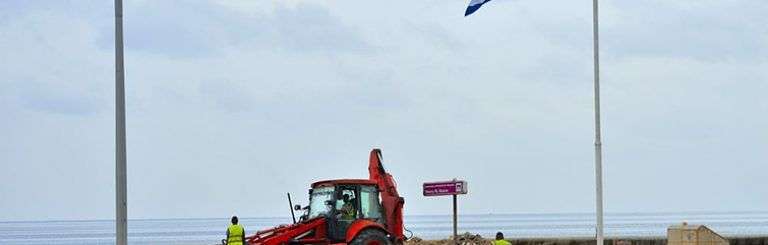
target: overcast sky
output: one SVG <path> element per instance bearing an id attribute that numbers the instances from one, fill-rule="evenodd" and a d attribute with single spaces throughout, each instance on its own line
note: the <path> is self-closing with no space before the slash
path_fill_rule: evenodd
<path id="1" fill-rule="evenodd" d="M 460 198 L 460 213 L 531 213 L 594 212 L 594 192 L 591 1 L 555 0 L 493 0 L 469 18 L 462 15 L 468 1 L 451 0 L 405 1 L 173 1 L 125 0 L 125 19 L 129 218 L 161 218 L 289 215 L 284 193 L 292 192 L 299 203 L 306 204 L 306 190 L 312 181 L 331 178 L 366 178 L 368 153 L 373 146 L 382 148 L 387 169 L 394 175 L 406 200 L 405 214 L 449 214 L 450 198 L 422 198 L 421 182 L 459 178 L 469 180 L 469 194 Z M 768 208 L 768 23 L 768 2 L 761 0 L 632 1 L 601 0 L 602 84 L 606 212 L 708 211 L 754 211 Z M 0 213 L 0 220 L 109 219 L 114 217 L 114 15 L 112 1 L 38 1 L 0 0 Z"/>

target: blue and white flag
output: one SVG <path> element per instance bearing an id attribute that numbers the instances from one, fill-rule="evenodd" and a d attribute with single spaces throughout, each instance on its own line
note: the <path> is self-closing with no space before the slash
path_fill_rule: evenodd
<path id="1" fill-rule="evenodd" d="M 473 13 L 479 9 L 482 5 L 492 0 L 471 0 L 465 12 L 465 16 L 467 16 Z"/>

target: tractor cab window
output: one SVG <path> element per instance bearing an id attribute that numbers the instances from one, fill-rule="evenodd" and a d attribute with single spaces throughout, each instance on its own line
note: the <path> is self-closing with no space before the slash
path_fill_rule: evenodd
<path id="1" fill-rule="evenodd" d="M 340 221 L 351 221 L 357 218 L 357 206 L 356 204 L 358 199 L 354 187 L 342 187 L 339 191 L 339 195 L 336 201 L 335 208 L 338 212 Z"/>
<path id="2" fill-rule="evenodd" d="M 333 197 L 335 192 L 334 187 L 319 187 L 313 189 L 310 198 L 309 216 L 307 217 L 310 219 L 320 216 L 327 216 L 331 211 L 332 206 L 329 205 L 329 204 Z"/>
<path id="3" fill-rule="evenodd" d="M 360 193 L 360 201 L 362 214 L 363 218 L 374 219 L 378 221 L 381 220 L 381 213 L 379 195 L 376 187 L 372 186 L 362 186 Z"/>

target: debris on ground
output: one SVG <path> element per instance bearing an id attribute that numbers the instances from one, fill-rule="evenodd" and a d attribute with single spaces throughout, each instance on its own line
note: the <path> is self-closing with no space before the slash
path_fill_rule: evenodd
<path id="1" fill-rule="evenodd" d="M 481 235 L 477 234 L 472 234 L 467 232 L 457 236 L 459 244 L 464 245 L 486 245 L 490 244 L 490 241 L 484 239 Z M 453 236 L 451 239 L 431 240 L 424 240 L 418 237 L 414 237 L 405 242 L 406 245 L 453 245 Z"/>

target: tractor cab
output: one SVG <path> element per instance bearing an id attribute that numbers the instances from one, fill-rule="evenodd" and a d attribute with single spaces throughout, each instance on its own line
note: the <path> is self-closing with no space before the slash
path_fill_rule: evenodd
<path id="1" fill-rule="evenodd" d="M 348 232 L 353 223 L 362 220 L 371 221 L 379 224 L 385 226 L 381 205 L 379 198 L 379 193 L 376 182 L 370 180 L 356 179 L 347 179 L 345 180 L 336 180 L 322 181 L 314 183 L 309 191 L 310 201 L 304 220 L 310 220 L 319 217 L 324 217 L 327 225 L 327 238 L 332 241 L 344 241 L 347 237 Z"/>

